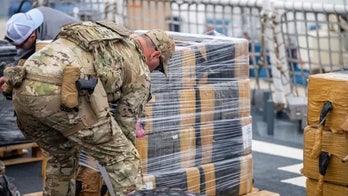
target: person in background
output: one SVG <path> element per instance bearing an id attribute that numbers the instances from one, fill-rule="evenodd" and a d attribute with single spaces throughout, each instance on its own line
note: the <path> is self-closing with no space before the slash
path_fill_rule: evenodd
<path id="1" fill-rule="evenodd" d="M 243 32 L 242 37 L 243 38 L 248 40 L 248 44 L 249 58 L 249 65 L 254 65 L 253 60 L 254 56 L 253 58 L 252 47 L 251 39 L 248 33 L 249 32 Z"/>
<path id="2" fill-rule="evenodd" d="M 17 60 L 12 64 L 17 66 L 19 59 L 26 59 L 35 52 L 35 45 L 37 40 L 50 40 L 54 39 L 57 35 L 59 31 L 61 26 L 71 23 L 80 21 L 78 19 L 74 18 L 67 14 L 63 12 L 47 7 L 41 7 L 32 9 L 27 12 L 14 14 L 7 22 L 6 26 L 5 39 L 19 50 L 18 56 L 14 59 Z"/>
<path id="3" fill-rule="evenodd" d="M 31 56 L 35 51 L 37 40 L 53 40 L 57 35 L 61 26 L 70 23 L 80 21 L 64 13 L 48 7 L 41 7 L 30 9 L 32 1 L 24 0 L 20 2 L 11 4 L 9 11 L 10 17 L 6 25 L 5 34 L 5 39 L 17 48 L 17 54 L 14 62 L 11 62 L 8 66 L 15 66 L 19 63 L 21 59 L 25 60 Z M 17 126 L 13 110 L 12 103 L 7 103 L 12 105 L 11 106 L 4 108 L 0 108 L 0 113 L 3 117 L 0 121 L 3 120 L 3 121 L 7 120 L 6 124 L 14 130 L 17 130 Z M 0 78 L 0 93 L 2 93 L 5 80 L 1 73 Z M 11 99 L 11 96 L 7 96 L 9 94 L 4 93 L 7 99 Z M 6 62 L 0 62 L 1 64 Z M 0 101 L 6 101 L 5 99 Z"/>
<path id="4" fill-rule="evenodd" d="M 14 62 L 10 63 L 10 65 L 15 66 L 19 63 L 21 59 L 25 60 L 31 56 L 35 52 L 37 40 L 50 40 L 54 39 L 57 35 L 59 31 L 61 26 L 67 24 L 80 21 L 76 19 L 65 13 L 48 7 L 41 7 L 36 8 L 32 9 L 27 12 L 14 14 L 7 22 L 6 26 L 5 39 L 10 43 L 15 46 L 17 50 L 17 54 L 14 58 Z M 4 83 L 4 78 L 0 76 L 0 92 L 3 88 L 2 87 Z"/>
<path id="5" fill-rule="evenodd" d="M 164 31 L 157 29 L 151 30 L 139 35 L 131 34 L 127 29 L 112 22 L 101 21 L 97 22 L 84 22 L 71 24 L 63 26 L 56 39 L 44 48 L 30 56 L 22 66 L 8 67 L 3 71 L 7 84 L 13 86 L 13 101 L 19 127 L 22 132 L 50 154 L 46 170 L 46 178 L 43 195 L 75 195 L 75 181 L 71 180 L 76 176 L 80 149 L 95 159 L 106 171 L 116 195 L 125 195 L 133 190 L 142 189 L 143 185 L 139 152 L 135 149 L 136 123 L 139 117 L 143 115 L 145 105 L 151 98 L 150 88 L 151 84 L 150 73 L 156 69 L 167 75 L 167 65 L 175 50 L 175 44 L 173 38 Z M 110 111 L 109 102 L 118 102 L 114 115 Z"/>
<path id="6" fill-rule="evenodd" d="M 20 13 L 26 12 L 33 8 L 32 7 L 33 1 L 31 0 L 12 0 L 11 2 L 10 0 L 10 5 L 8 9 L 8 16 L 9 18 L 15 14 Z"/>

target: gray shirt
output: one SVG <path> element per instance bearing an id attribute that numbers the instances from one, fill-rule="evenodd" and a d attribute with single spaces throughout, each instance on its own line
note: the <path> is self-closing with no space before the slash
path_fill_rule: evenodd
<path id="1" fill-rule="evenodd" d="M 54 39 L 59 32 L 61 26 L 71 23 L 78 22 L 79 20 L 63 12 L 47 7 L 38 7 L 38 8 L 42 13 L 44 17 L 44 19 L 43 23 L 36 31 L 38 40 L 50 40 Z"/>

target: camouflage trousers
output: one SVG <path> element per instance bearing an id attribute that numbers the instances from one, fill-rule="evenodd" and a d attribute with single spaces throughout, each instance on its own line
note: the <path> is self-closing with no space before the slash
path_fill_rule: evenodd
<path id="1" fill-rule="evenodd" d="M 60 95 L 55 95 L 37 96 L 21 94 L 24 85 L 19 88 L 13 91 L 13 101 L 17 119 L 18 126 L 26 136 L 37 142 L 39 146 L 49 153 L 49 159 L 47 163 L 46 176 L 43 193 L 44 196 L 63 196 L 67 195 L 71 196 L 75 196 L 75 179 L 77 172 L 80 150 L 82 149 L 97 160 L 106 170 L 113 186 L 116 195 L 121 196 L 133 190 L 140 189 L 142 183 L 140 159 L 139 155 L 134 145 L 126 137 L 116 122 L 110 114 L 93 125 L 83 129 L 65 138 L 61 132 L 74 123 L 80 116 L 75 112 L 65 112 L 60 110 Z"/>

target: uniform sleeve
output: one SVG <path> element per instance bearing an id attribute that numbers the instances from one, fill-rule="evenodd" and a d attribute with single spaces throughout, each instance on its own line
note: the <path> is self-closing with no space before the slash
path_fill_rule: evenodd
<path id="1" fill-rule="evenodd" d="M 141 79 L 144 81 L 138 81 L 138 82 L 127 85 L 123 88 L 123 94 L 122 98 L 118 101 L 115 116 L 115 118 L 121 128 L 126 136 L 135 144 L 136 132 L 136 123 L 138 118 L 142 116 L 144 111 L 144 107 L 148 100 L 150 92 L 150 88 L 149 81 L 146 81 L 146 79 Z"/>
<path id="2" fill-rule="evenodd" d="M 121 55 L 124 57 L 122 63 L 122 84 L 120 87 L 120 91 L 121 95 L 117 101 L 117 105 L 115 111 L 115 119 L 121 128 L 124 134 L 135 144 L 136 132 L 136 123 L 138 118 L 142 117 L 144 110 L 144 106 L 149 100 L 151 80 L 150 72 L 141 54 L 135 49 L 127 51 L 125 50 L 120 50 L 125 54 Z"/>

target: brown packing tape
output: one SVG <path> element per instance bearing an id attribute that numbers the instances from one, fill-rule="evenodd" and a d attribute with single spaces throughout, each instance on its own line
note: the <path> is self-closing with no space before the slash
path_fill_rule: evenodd
<path id="1" fill-rule="evenodd" d="M 240 177 L 240 184 L 239 195 L 245 194 L 252 191 L 253 185 L 253 159 L 251 155 L 251 153 L 249 157 L 249 155 L 243 156 L 240 158 L 241 162 Z"/>
<path id="2" fill-rule="evenodd" d="M 181 127 L 194 126 L 194 125 L 196 121 L 196 99 L 195 90 L 191 89 L 185 89 L 187 90 L 182 90 L 178 93 L 180 93 L 180 125 Z"/>
<path id="3" fill-rule="evenodd" d="M 195 86 L 196 82 L 196 74 L 195 70 L 196 64 L 195 52 L 191 49 L 189 50 L 185 50 L 183 51 L 182 62 L 182 70 L 181 70 L 183 77 L 182 76 L 183 82 L 183 88 L 192 88 Z"/>
<path id="4" fill-rule="evenodd" d="M 214 118 L 215 102 L 215 96 L 214 85 L 210 84 L 206 84 L 208 85 L 203 85 L 199 86 L 199 91 L 200 99 L 199 101 L 200 105 L 200 109 L 201 123 L 208 122 L 213 122 Z"/>
<path id="5" fill-rule="evenodd" d="M 238 80 L 239 98 L 239 107 L 240 117 L 242 117 L 249 116 L 250 114 L 251 109 L 250 100 L 250 81 L 247 77 L 247 79 L 242 79 Z"/>
<path id="6" fill-rule="evenodd" d="M 181 150 L 180 154 L 181 160 L 181 166 L 182 168 L 186 168 L 194 166 L 195 162 L 196 140 L 195 130 L 192 126 L 191 128 L 184 129 L 180 131 L 180 144 Z"/>
<path id="7" fill-rule="evenodd" d="M 203 72 L 205 73 L 200 72 L 202 73 L 196 73 L 202 78 L 199 78 L 198 82 L 197 80 L 198 85 L 207 84 L 208 84 L 208 82 L 209 72 Z M 198 49 L 204 60 L 205 62 L 207 59 L 207 51 L 205 46 L 204 45 L 200 45 L 199 44 Z M 195 65 L 198 66 L 203 66 L 201 65 Z"/>
<path id="8" fill-rule="evenodd" d="M 204 179 L 206 190 L 205 194 L 210 195 L 208 196 L 215 195 L 216 195 L 216 184 L 215 179 L 216 179 L 215 175 L 215 171 L 214 164 L 210 163 L 212 164 L 206 164 L 202 165 L 202 166 L 204 173 Z"/>
<path id="9" fill-rule="evenodd" d="M 199 193 L 200 191 L 200 173 L 198 168 L 196 167 L 186 168 L 187 182 L 187 187 L 188 191 L 195 193 Z"/>
<path id="10" fill-rule="evenodd" d="M 196 61 L 195 52 L 191 44 L 183 43 L 182 44 L 184 45 L 178 46 L 176 47 L 174 56 L 170 59 L 173 65 L 175 64 L 175 66 L 169 66 L 169 72 L 173 74 L 173 77 L 169 77 L 167 82 L 166 85 L 169 85 L 171 89 L 180 89 L 193 88 L 196 84 Z M 157 85 L 162 85 L 158 88 L 163 88 L 163 84 L 161 83 L 156 83 L 156 81 L 152 87 L 156 89 Z"/>
<path id="11" fill-rule="evenodd" d="M 144 173 L 148 172 L 147 171 L 147 166 L 146 168 L 147 163 L 148 153 L 149 146 L 148 145 L 148 135 L 146 135 L 140 138 L 136 138 L 136 147 L 139 153 L 141 160 L 141 165 Z"/>
<path id="12" fill-rule="evenodd" d="M 234 70 L 236 79 L 237 78 L 248 78 L 249 76 L 249 55 L 248 46 L 248 42 L 242 41 L 244 42 L 237 42 L 235 45 L 235 70 Z"/>
<path id="13" fill-rule="evenodd" d="M 202 150 L 202 157 L 201 164 L 205 164 L 210 163 L 212 162 L 213 140 L 214 128 L 213 123 L 205 123 L 200 125 L 201 146 Z"/>
<path id="14" fill-rule="evenodd" d="M 203 45 L 199 45 L 199 47 L 198 48 L 201 54 L 206 61 L 207 58 L 207 51 L 205 46 Z"/>
<path id="15" fill-rule="evenodd" d="M 153 102 L 150 102 L 145 105 L 145 117 L 144 121 L 145 119 L 145 124 L 144 128 L 145 134 L 148 134 L 152 133 L 153 127 Z"/>

